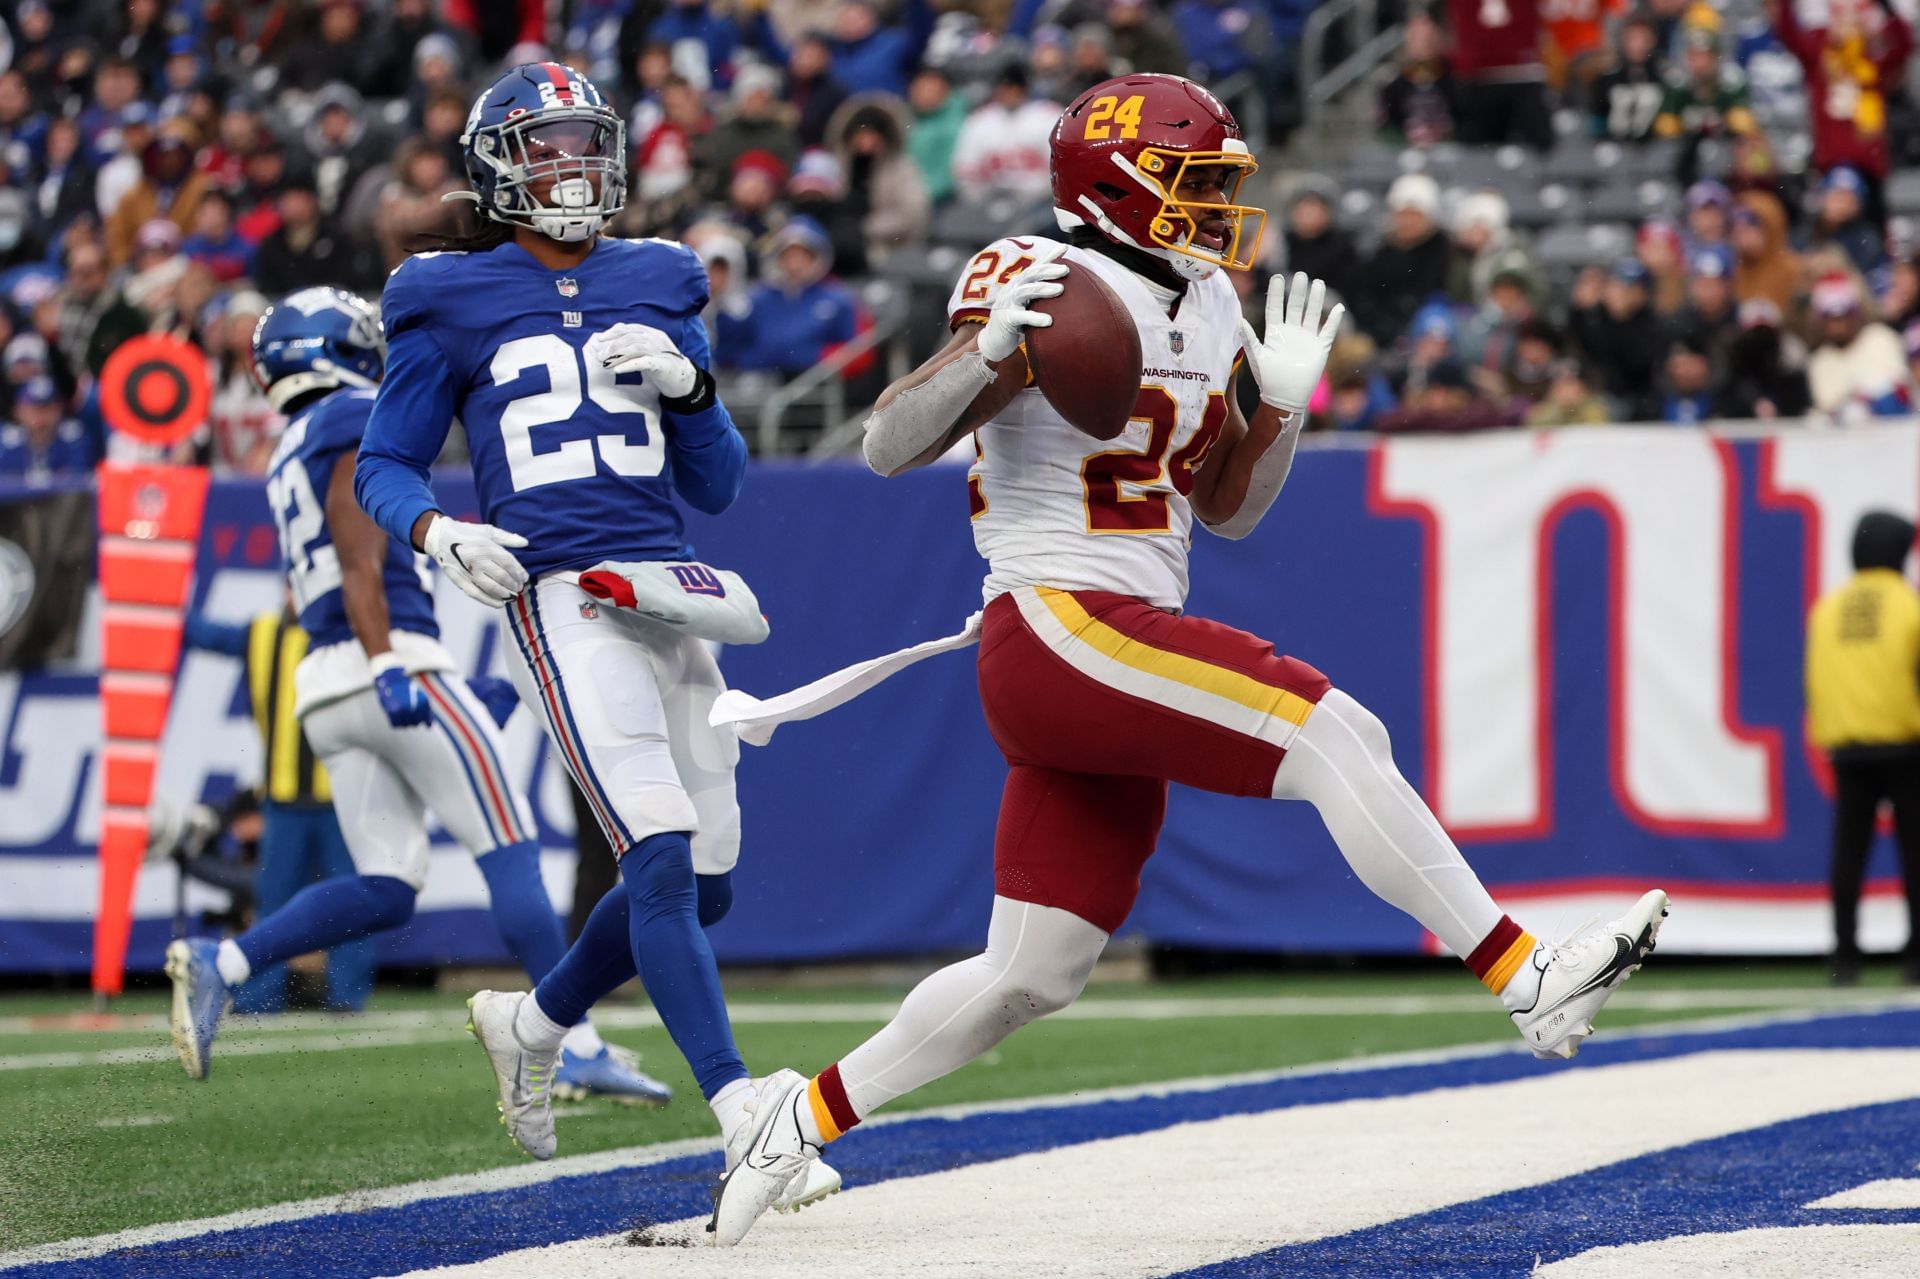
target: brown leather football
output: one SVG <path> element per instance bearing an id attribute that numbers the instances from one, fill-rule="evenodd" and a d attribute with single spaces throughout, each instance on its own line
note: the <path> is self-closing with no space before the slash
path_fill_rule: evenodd
<path id="1" fill-rule="evenodd" d="M 1036 300 L 1032 309 L 1053 317 L 1052 326 L 1028 328 L 1025 334 L 1025 350 L 1035 384 L 1065 420 L 1087 435 L 1103 440 L 1113 439 L 1125 429 L 1139 394 L 1142 351 L 1136 324 L 1113 290 L 1093 272 L 1071 264 L 1060 296 Z"/>

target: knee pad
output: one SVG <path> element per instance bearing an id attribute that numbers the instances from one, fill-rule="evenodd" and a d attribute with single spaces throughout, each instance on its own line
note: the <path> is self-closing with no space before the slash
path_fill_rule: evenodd
<path id="1" fill-rule="evenodd" d="M 398 927 L 408 922 L 413 915 L 417 899 L 416 890 L 406 881 L 392 876 L 360 876 L 357 880 L 358 889 L 373 919 L 372 931 L 382 931 Z"/>
<path id="2" fill-rule="evenodd" d="M 696 875 L 697 906 L 697 917 L 701 928 L 708 928 L 720 922 L 729 912 L 733 901 L 733 891 L 731 885 L 731 871 L 718 874 L 708 874 Z"/>
<path id="3" fill-rule="evenodd" d="M 685 832 L 652 836 L 637 843 L 620 860 L 620 875 L 636 914 L 642 918 L 683 910 L 697 915 L 698 897 L 689 841 Z"/>

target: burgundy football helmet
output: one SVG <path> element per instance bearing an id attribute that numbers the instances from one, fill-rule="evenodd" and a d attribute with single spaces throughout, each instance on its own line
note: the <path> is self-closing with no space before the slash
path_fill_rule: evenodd
<path id="1" fill-rule="evenodd" d="M 1051 161 L 1056 218 L 1064 231 L 1088 224 L 1110 239 L 1165 258 L 1186 278 L 1203 279 L 1219 267 L 1244 271 L 1253 264 L 1265 223 L 1264 210 L 1234 202 L 1244 179 L 1258 168 L 1229 109 L 1203 87 L 1178 75 L 1142 73 L 1112 79 L 1086 90 L 1064 111 L 1051 136 Z M 1180 200 L 1178 192 L 1185 174 L 1202 166 L 1225 166 L 1224 197 L 1219 203 Z M 1226 222 L 1224 242 L 1217 248 L 1197 240 L 1202 221 L 1214 216 Z"/>

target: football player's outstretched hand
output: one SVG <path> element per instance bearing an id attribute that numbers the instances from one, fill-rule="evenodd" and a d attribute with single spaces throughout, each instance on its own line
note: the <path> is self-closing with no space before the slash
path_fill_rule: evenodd
<path id="1" fill-rule="evenodd" d="M 1044 241 L 1034 254 L 1036 261 L 1002 286 L 993 303 L 977 343 L 978 349 L 990 364 L 997 364 L 1011 355 L 1022 343 L 1026 327 L 1050 327 L 1053 318 L 1030 308 L 1034 301 L 1061 295 L 1065 286 L 1057 282 L 1069 273 L 1067 264 L 1057 261 L 1068 246 L 1058 241 Z"/>
<path id="2" fill-rule="evenodd" d="M 439 513 L 429 524 L 423 539 L 423 550 L 437 561 L 453 583 L 471 597 L 491 607 L 501 607 L 527 586 L 528 574 L 509 549 L 527 545 L 525 537 L 490 525 L 460 522 Z"/>
<path id="3" fill-rule="evenodd" d="M 695 365 L 681 353 L 671 338 L 662 330 L 643 324 L 621 323 L 592 336 L 584 346 L 585 356 L 613 373 L 640 373 L 665 399 L 681 399 L 693 393 L 698 384 L 698 371 Z"/>
<path id="4" fill-rule="evenodd" d="M 1326 290 L 1324 282 L 1296 272 L 1289 288 L 1283 275 L 1275 274 L 1269 284 L 1265 310 L 1264 340 L 1244 318 L 1239 324 L 1242 343 L 1263 403 L 1294 417 L 1304 413 L 1321 377 L 1344 316 L 1344 306 L 1336 304 L 1321 323 Z"/>

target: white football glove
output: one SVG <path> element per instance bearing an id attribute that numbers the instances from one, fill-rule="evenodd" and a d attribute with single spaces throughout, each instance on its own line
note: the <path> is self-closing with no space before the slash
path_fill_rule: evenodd
<path id="1" fill-rule="evenodd" d="M 1269 283 L 1265 312 L 1266 333 L 1263 341 L 1244 318 L 1240 322 L 1240 337 L 1262 402 L 1292 417 L 1303 414 L 1320 380 L 1344 316 L 1344 306 L 1337 304 L 1321 323 L 1326 288 L 1324 282 L 1296 272 L 1289 292 L 1284 276 L 1276 274 Z"/>
<path id="2" fill-rule="evenodd" d="M 507 548 L 525 547 L 525 537 L 490 525 L 460 522 L 438 513 L 429 524 L 423 539 L 423 550 L 440 564 L 450 580 L 469 596 L 490 607 L 502 607 L 527 585 L 528 573 Z"/>
<path id="3" fill-rule="evenodd" d="M 652 326 L 622 322 L 594 335 L 585 344 L 584 355 L 615 374 L 640 373 L 667 399 L 681 399 L 691 394 L 698 384 L 698 372 L 695 365 L 684 356 L 666 333 Z"/>
<path id="4" fill-rule="evenodd" d="M 1021 345 L 1026 327 L 1051 327 L 1053 318 L 1031 309 L 1031 303 L 1039 299 L 1059 296 L 1065 287 L 1057 282 L 1069 272 L 1067 264 L 1056 261 L 1068 247 L 1059 241 L 1045 241 L 1033 254 L 1036 261 L 1002 286 L 990 309 L 988 318 L 978 338 L 977 348 L 990 364 L 997 364 L 1010 356 Z"/>

